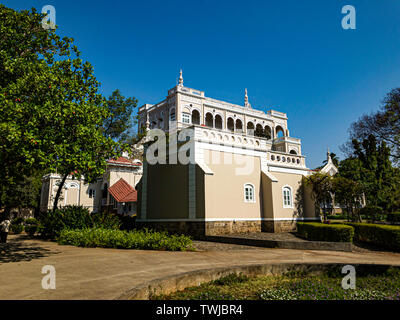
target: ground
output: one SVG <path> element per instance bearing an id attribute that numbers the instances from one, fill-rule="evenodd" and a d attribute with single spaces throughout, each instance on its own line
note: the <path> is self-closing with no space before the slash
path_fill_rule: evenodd
<path id="1" fill-rule="evenodd" d="M 350 252 L 274 249 L 252 247 L 202 242 L 194 242 L 199 251 L 193 252 L 177 252 L 91 248 L 79 248 L 71 246 L 61 246 L 54 242 L 31 239 L 21 235 L 9 237 L 9 252 L 0 254 L 0 299 L 114 299 L 132 287 L 157 278 L 189 271 L 219 267 L 258 264 L 291 263 L 371 263 L 400 265 L 400 253 L 381 252 L 377 251 Z M 44 265 L 53 265 L 56 270 L 56 290 L 44 290 L 41 286 L 43 275 L 41 271 Z"/>

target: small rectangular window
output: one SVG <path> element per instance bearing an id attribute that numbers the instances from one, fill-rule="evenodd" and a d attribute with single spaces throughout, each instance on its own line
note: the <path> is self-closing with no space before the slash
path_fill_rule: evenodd
<path id="1" fill-rule="evenodd" d="M 186 113 L 182 113 L 182 122 L 184 123 L 188 123 L 189 125 L 190 121 L 191 123 L 190 114 Z"/>

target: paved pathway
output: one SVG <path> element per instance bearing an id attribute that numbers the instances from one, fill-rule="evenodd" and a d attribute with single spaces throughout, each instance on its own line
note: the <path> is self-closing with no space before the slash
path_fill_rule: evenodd
<path id="1" fill-rule="evenodd" d="M 113 299 L 135 285 L 157 278 L 194 270 L 216 267 L 269 263 L 299 263 L 303 262 L 312 263 L 371 263 L 400 265 L 400 253 L 366 252 L 309 251 L 282 249 L 271 249 L 241 246 L 236 246 L 219 244 L 217 249 L 213 244 L 210 251 L 205 243 L 198 246 L 203 251 L 193 252 L 175 252 L 89 248 L 79 248 L 71 246 L 60 246 L 52 242 L 37 240 L 30 240 L 20 236 L 10 236 L 10 253 L 0 254 L 0 299 Z M 44 265 L 53 265 L 56 269 L 56 290 L 45 290 L 41 288 L 42 277 L 41 270 Z"/>

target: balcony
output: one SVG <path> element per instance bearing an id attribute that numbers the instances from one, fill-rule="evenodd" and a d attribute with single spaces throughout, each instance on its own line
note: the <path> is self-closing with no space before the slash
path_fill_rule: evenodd
<path id="1" fill-rule="evenodd" d="M 269 150 L 267 153 L 267 163 L 270 165 L 276 165 L 286 167 L 299 167 L 306 168 L 305 163 L 305 157 L 303 156 L 286 153 L 282 152 Z"/>

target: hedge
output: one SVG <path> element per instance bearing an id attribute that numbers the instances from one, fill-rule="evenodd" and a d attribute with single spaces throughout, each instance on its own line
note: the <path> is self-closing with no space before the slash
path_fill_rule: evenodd
<path id="1" fill-rule="evenodd" d="M 392 224 L 396 223 L 400 223 L 400 212 L 394 212 L 396 213 L 391 213 L 387 214 L 386 221 L 392 223 Z"/>
<path id="2" fill-rule="evenodd" d="M 345 242 L 352 242 L 354 234 L 354 230 L 351 226 L 340 224 L 331 224 L 315 223 L 297 222 L 297 231 L 300 236 L 304 238 L 309 240 L 320 241 Z"/>
<path id="3" fill-rule="evenodd" d="M 62 230 L 57 240 L 58 244 L 71 245 L 85 247 L 121 248 L 126 249 L 139 249 L 160 250 L 177 251 L 192 250 L 192 241 L 190 237 L 183 235 L 170 235 L 165 232 L 157 232 L 145 229 L 131 232 L 112 229 L 94 228 L 86 228 L 88 229 L 74 230 L 70 230 L 66 229 Z"/>
<path id="4" fill-rule="evenodd" d="M 381 221 L 383 217 L 383 210 L 381 207 L 377 206 L 366 206 L 360 209 L 359 210 L 359 214 L 362 215 L 366 216 L 367 219 L 373 221 Z"/>
<path id="5" fill-rule="evenodd" d="M 400 251 L 400 226 L 395 226 L 375 224 L 357 223 L 345 223 L 348 225 L 353 227 L 355 231 L 354 234 L 354 239 L 358 241 L 371 243 L 380 246 L 388 248 L 393 250 Z"/>

